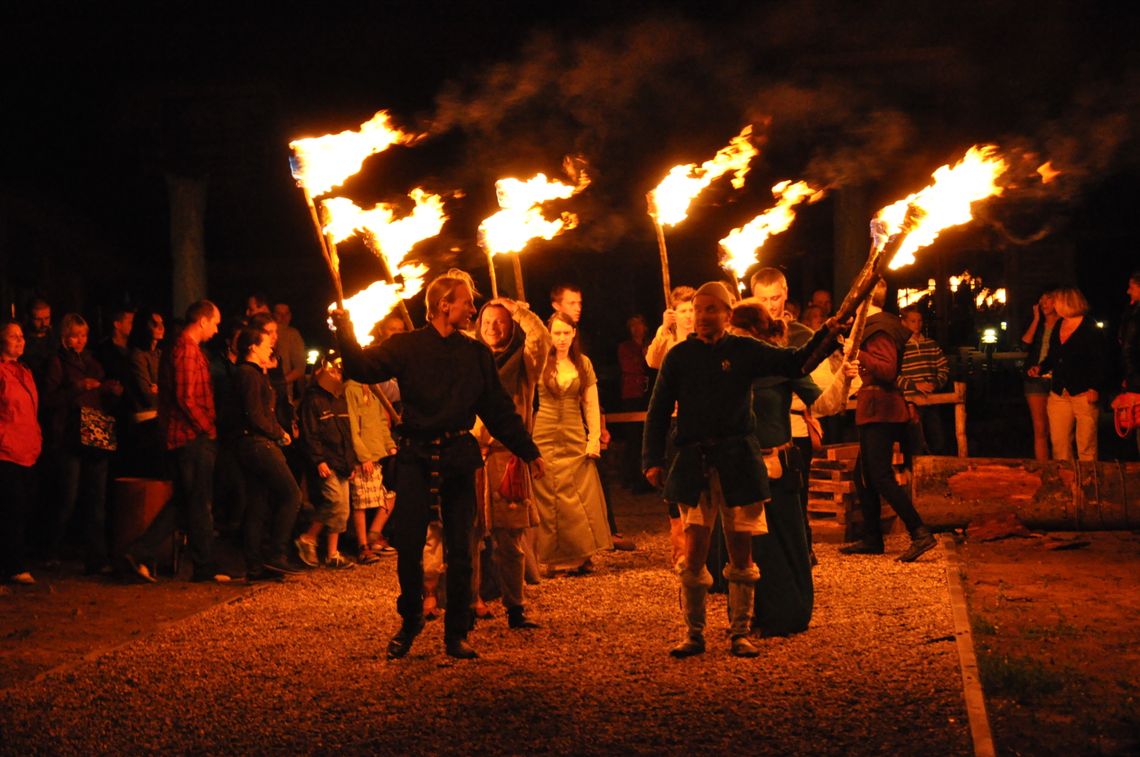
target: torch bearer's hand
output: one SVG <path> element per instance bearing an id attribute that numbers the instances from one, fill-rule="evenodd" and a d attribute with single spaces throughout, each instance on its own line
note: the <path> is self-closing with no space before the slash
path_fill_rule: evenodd
<path id="1" fill-rule="evenodd" d="M 676 313 L 674 309 L 670 308 L 663 311 L 663 321 L 662 325 L 667 329 L 672 329 L 676 326 L 677 318 Z"/>
<path id="2" fill-rule="evenodd" d="M 645 471 L 645 477 L 650 484 L 657 488 L 662 488 L 664 481 L 664 469 L 658 466 L 654 466 Z"/>
<path id="3" fill-rule="evenodd" d="M 340 308 L 334 308 L 329 311 L 329 322 L 333 330 L 340 332 L 350 332 L 351 326 L 351 322 L 349 314 L 347 310 Z"/>
<path id="4" fill-rule="evenodd" d="M 546 465 L 544 460 L 541 456 L 528 464 L 533 480 L 539 480 L 544 477 L 546 469 Z"/>
<path id="5" fill-rule="evenodd" d="M 873 219 L 870 223 L 870 234 L 872 241 L 872 247 L 879 248 L 884 247 L 890 236 L 887 224 L 884 220 L 878 219 Z"/>

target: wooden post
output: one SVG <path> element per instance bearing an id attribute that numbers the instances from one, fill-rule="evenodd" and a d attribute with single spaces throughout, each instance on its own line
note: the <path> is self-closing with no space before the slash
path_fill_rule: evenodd
<path id="1" fill-rule="evenodd" d="M 314 220 L 317 224 L 318 233 L 325 241 L 321 248 L 325 260 L 334 284 L 336 304 L 338 309 L 343 309 L 343 302 L 344 298 L 342 284 L 339 272 L 339 259 L 335 240 L 331 233 L 324 232 L 324 226 L 329 222 L 329 212 L 322 206 L 319 220 L 314 208 Z M 308 202 L 313 203 L 306 189 L 302 186 L 303 191 Z"/>
<path id="2" fill-rule="evenodd" d="M 521 268 L 520 253 L 511 253 L 511 258 L 514 274 L 516 289 L 516 300 L 520 302 L 526 302 L 524 282 Z"/>
<path id="3" fill-rule="evenodd" d="M 646 196 L 649 213 L 655 228 L 661 266 L 665 309 L 671 308 L 671 286 L 667 251 L 663 228 L 657 216 L 655 199 L 652 190 Z"/>
<path id="4" fill-rule="evenodd" d="M 966 404 L 966 383 L 957 381 L 954 384 L 954 392 L 957 397 L 954 410 L 955 420 L 955 432 L 959 457 L 968 457 L 968 450 Z"/>
<path id="5" fill-rule="evenodd" d="M 491 285 L 492 289 L 492 298 L 496 300 L 499 296 L 498 292 L 497 279 L 494 262 L 494 256 L 488 249 L 486 252 Z"/>

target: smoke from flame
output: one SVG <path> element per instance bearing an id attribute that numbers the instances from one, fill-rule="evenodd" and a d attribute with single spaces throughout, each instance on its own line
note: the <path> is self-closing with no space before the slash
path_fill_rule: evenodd
<path id="1" fill-rule="evenodd" d="M 963 224 L 973 219 L 971 205 L 977 201 L 1002 194 L 1003 189 L 996 181 L 1008 168 L 1006 161 L 997 154 L 997 147 L 993 145 L 972 146 L 960 161 L 952 166 L 944 164 L 933 173 L 934 183 L 915 193 L 880 210 L 874 218 L 885 223 L 888 234 L 897 233 L 911 204 L 923 210 L 926 215 L 909 234 L 888 267 L 896 269 L 914 262 L 914 253 L 932 243 L 947 228 Z"/>
<path id="2" fill-rule="evenodd" d="M 725 254 L 721 264 L 723 268 L 732 272 L 738 280 L 743 278 L 748 268 L 758 260 L 758 251 L 771 236 L 784 232 L 790 227 L 795 218 L 795 205 L 805 201 L 813 203 L 822 198 L 826 192 L 814 188 L 805 182 L 782 181 L 771 188 L 776 201 L 776 205 L 753 219 L 743 226 L 732 230 L 719 243 Z"/>
<path id="3" fill-rule="evenodd" d="M 743 187 L 750 161 L 758 152 L 751 142 L 752 126 L 748 125 L 711 159 L 699 165 L 693 164 L 680 165 L 672 168 L 656 188 L 651 191 L 652 203 L 651 212 L 662 226 L 673 226 L 686 219 L 691 204 L 712 182 L 732 171 L 732 185 L 736 190 Z"/>

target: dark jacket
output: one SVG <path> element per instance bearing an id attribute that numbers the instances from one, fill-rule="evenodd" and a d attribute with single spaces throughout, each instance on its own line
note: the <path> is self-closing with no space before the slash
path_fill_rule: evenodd
<path id="1" fill-rule="evenodd" d="M 901 322 L 897 315 L 881 311 L 868 317 L 858 355 L 860 376 L 863 383 L 856 397 L 856 425 L 875 423 L 904 423 L 909 421 L 909 413 L 903 393 L 897 384 L 903 351 L 911 333 Z"/>
<path id="2" fill-rule="evenodd" d="M 358 463 L 353 444 L 347 402 L 343 394 L 335 396 L 315 382 L 307 390 L 301 404 L 301 429 L 304 448 L 311 464 L 315 467 L 323 462 L 342 478 L 347 478 Z"/>
<path id="3" fill-rule="evenodd" d="M 1060 395 L 1067 390 L 1070 395 L 1076 395 L 1092 389 L 1099 390 L 1104 382 L 1106 369 L 1105 361 L 1107 346 L 1103 332 L 1089 315 L 1085 315 L 1081 322 L 1065 342 L 1061 342 L 1061 333 L 1064 320 L 1059 321 L 1051 336 L 1049 353 L 1041 364 L 1041 373 L 1052 372 L 1051 388 L 1054 394 Z"/>
<path id="4" fill-rule="evenodd" d="M 503 387 L 493 355 L 487 346 L 459 332 L 444 337 L 430 324 L 412 332 L 394 335 L 378 346 L 361 349 L 348 323 L 339 323 L 338 334 L 345 377 L 365 383 L 375 383 L 394 378 L 399 380 L 404 411 L 399 431 L 404 438 L 426 440 L 448 433 L 467 431 L 473 427 L 477 414 L 493 437 L 526 462 L 538 459 L 539 453 L 515 408 L 514 402 Z"/>
<path id="5" fill-rule="evenodd" d="M 1123 371 L 1123 387 L 1130 392 L 1140 392 L 1140 304 L 1130 305 L 1124 316 L 1120 331 L 1121 358 Z"/>
<path id="6" fill-rule="evenodd" d="M 113 396 L 107 393 L 106 386 L 90 390 L 82 389 L 84 378 L 96 379 L 102 382 L 105 377 L 102 366 L 87 349 L 80 353 L 62 348 L 48 362 L 45 370 L 44 385 L 41 399 L 45 414 L 43 430 L 45 446 L 51 449 L 79 448 L 79 419 L 81 407 L 90 407 L 107 413 L 111 411 Z"/>
<path id="7" fill-rule="evenodd" d="M 711 467 L 718 471 L 727 505 L 741 506 L 771 498 L 754 431 L 751 389 L 754 380 L 766 376 L 801 377 L 815 366 L 804 364 L 817 345 L 831 336 L 823 329 L 798 350 L 777 348 L 748 337 L 726 335 L 713 345 L 693 336 L 671 349 L 666 356 L 653 391 L 646 420 L 642 455 L 643 469 L 664 466 L 666 435 L 673 406 L 677 405 L 676 440 L 678 452 L 668 475 L 664 495 L 666 500 L 695 506 L 705 485 L 705 475 Z"/>
<path id="8" fill-rule="evenodd" d="M 280 441 L 286 433 L 279 423 L 275 414 L 276 394 L 265 371 L 253 363 L 245 362 L 238 366 L 236 373 L 238 395 L 241 408 L 241 430 L 243 434 L 264 437 L 274 441 Z"/>

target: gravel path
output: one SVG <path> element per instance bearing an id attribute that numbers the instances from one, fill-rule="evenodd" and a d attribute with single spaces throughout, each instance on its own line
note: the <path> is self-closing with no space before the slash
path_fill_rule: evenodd
<path id="1" fill-rule="evenodd" d="M 495 620 L 481 621 L 470 638 L 482 659 L 460 663 L 442 654 L 442 622 L 430 623 L 406 660 L 387 662 L 382 652 L 396 626 L 394 560 L 343 572 L 321 571 L 262 588 L 87 663 L 9 692 L 0 699 L 0 752 L 80 754 L 155 751 L 182 753 L 576 753 L 967 754 L 971 752 L 940 547 L 912 566 L 894 563 L 905 537 L 888 539 L 888 557 L 841 558 L 832 545 L 819 545 L 813 628 L 795 637 L 762 641 L 763 656 L 755 660 L 732 659 L 720 634 L 725 624 L 724 597 L 714 595 L 710 603 L 709 653 L 690 660 L 674 661 L 665 652 L 682 634 L 675 578 L 665 570 L 666 535 L 651 497 L 625 502 L 627 517 L 618 521 L 638 538 L 638 552 L 600 554 L 594 575 L 550 579 L 531 589 L 530 612 L 543 629 L 509 632 L 499 605 Z"/>

